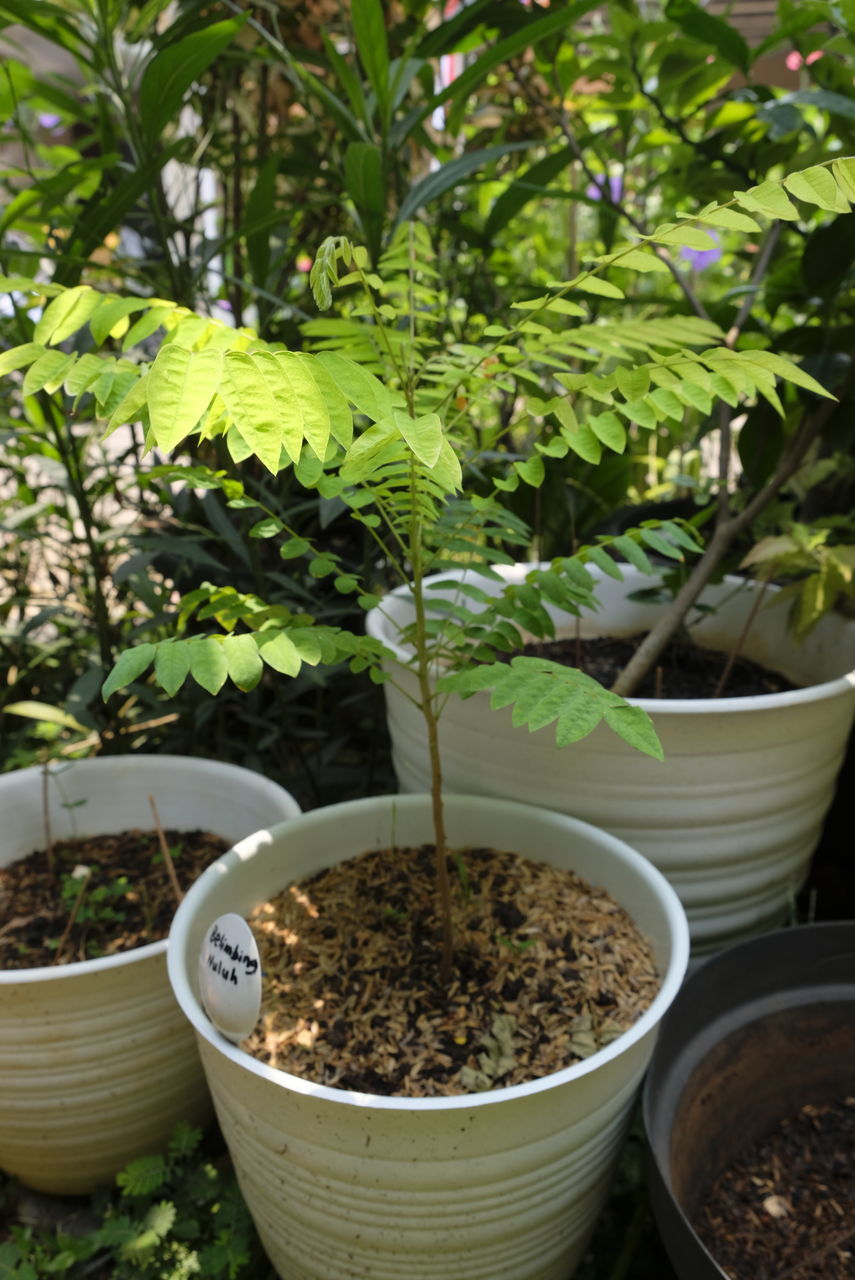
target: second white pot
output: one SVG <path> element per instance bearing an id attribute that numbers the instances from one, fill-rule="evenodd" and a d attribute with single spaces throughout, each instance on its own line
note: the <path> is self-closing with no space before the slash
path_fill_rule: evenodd
<path id="1" fill-rule="evenodd" d="M 166 940 L 110 956 L 62 965 L 0 971 L 0 1167 L 34 1189 L 60 1194 L 82 1194 L 111 1179 L 131 1158 L 164 1149 L 178 1120 L 201 1125 L 210 1115 L 210 1102 L 192 1034 L 176 1005 L 166 977 Z M 152 827 L 148 794 L 153 794 L 164 828 L 209 830 L 229 841 L 299 814 L 299 806 L 284 788 L 247 769 L 212 761 L 165 755 L 132 755 L 82 760 L 52 768 L 49 790 L 53 839 Z M 4 865 L 44 846 L 43 777 L 40 767 L 0 775 L 0 860 Z"/>
<path id="2" fill-rule="evenodd" d="M 709 953 L 783 923 L 804 880 L 834 790 L 855 708 L 855 623 L 829 614 L 801 646 L 787 632 L 785 610 L 764 605 L 758 612 L 744 648 L 745 655 L 804 686 L 792 692 L 713 700 L 636 699 L 652 716 L 665 753 L 664 765 L 631 749 L 602 724 L 586 740 L 558 750 L 551 725 L 533 734 L 512 726 L 511 710 L 492 711 L 488 692 L 448 700 L 439 723 L 444 787 L 451 792 L 503 796 L 550 807 L 602 826 L 640 851 L 667 875 L 687 909 L 695 954 Z M 414 617 L 408 591 L 401 589 L 368 615 L 368 631 L 391 649 L 385 695 L 395 768 L 402 790 L 416 792 L 427 787 L 429 764 L 421 716 L 412 701 L 419 691 L 400 632 Z M 630 594 L 657 582 L 627 565 L 624 583 L 599 576 L 600 611 L 582 618 L 581 634 L 627 636 L 649 630 L 664 606 L 633 601 Z M 754 584 L 733 578 L 706 590 L 701 602 L 714 608 L 693 630 L 699 643 L 727 651 L 747 616 L 756 590 Z M 558 629 L 575 626 L 575 619 L 550 608 Z M 520 580 L 533 565 L 520 565 L 504 572 L 509 580 Z M 501 586 L 478 578 L 484 591 L 499 591 Z"/>
<path id="3" fill-rule="evenodd" d="M 452 846 L 493 845 L 565 866 L 612 893 L 651 941 L 663 981 L 652 1006 L 629 1031 L 586 1061 L 525 1085 L 454 1098 L 379 1097 L 318 1085 L 261 1063 L 224 1039 L 208 1021 L 198 1000 L 197 965 L 205 934 L 216 917 L 232 910 L 244 915 L 292 881 L 357 853 L 395 842 L 418 845 L 432 837 L 430 802 L 427 796 L 381 797 L 330 806 L 243 841 L 205 872 L 178 909 L 169 941 L 168 972 L 178 1001 L 196 1031 L 206 1075 L 243 1194 L 272 1263 L 284 1280 L 569 1280 L 584 1250 L 605 1196 L 638 1084 L 648 1061 L 659 1021 L 679 988 L 688 958 L 688 929 L 678 899 L 662 876 L 642 857 L 609 835 L 564 816 L 513 802 L 454 796 L 446 802 L 448 837 Z"/>

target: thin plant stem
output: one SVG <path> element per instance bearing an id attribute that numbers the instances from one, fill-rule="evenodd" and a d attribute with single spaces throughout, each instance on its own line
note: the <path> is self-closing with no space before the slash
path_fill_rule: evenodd
<path id="1" fill-rule="evenodd" d="M 183 894 L 177 876 L 173 858 L 166 839 L 153 795 L 149 794 L 148 799 L 152 812 L 156 832 L 172 890 L 178 905 L 183 901 Z"/>
<path id="2" fill-rule="evenodd" d="M 763 581 L 759 589 L 755 593 L 750 609 L 743 625 L 730 652 L 726 663 L 711 697 L 716 698 L 721 697 L 736 661 L 740 655 L 742 648 L 765 597 L 771 579 L 767 576 Z"/>
<path id="3" fill-rule="evenodd" d="M 80 868 L 86 873 L 79 876 L 81 883 L 71 909 L 64 929 L 59 941 L 52 963 L 56 965 L 60 963 L 61 957 L 80 909 L 91 878 L 91 870 L 87 868 Z"/>
<path id="4" fill-rule="evenodd" d="M 50 781 L 49 762 L 45 760 L 42 767 L 42 806 L 45 841 L 45 850 L 48 867 L 52 877 L 56 872 L 50 814 L 50 800 L 49 785 Z"/>

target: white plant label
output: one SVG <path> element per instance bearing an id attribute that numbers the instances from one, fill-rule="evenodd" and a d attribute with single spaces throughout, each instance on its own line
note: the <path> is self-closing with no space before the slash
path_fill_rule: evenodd
<path id="1" fill-rule="evenodd" d="M 202 1003 L 211 1022 L 225 1037 L 236 1043 L 250 1034 L 258 1018 L 261 1002 L 261 965 L 256 941 L 246 921 L 234 912 L 221 915 L 209 928 L 203 944 L 199 962 L 199 980 Z"/>

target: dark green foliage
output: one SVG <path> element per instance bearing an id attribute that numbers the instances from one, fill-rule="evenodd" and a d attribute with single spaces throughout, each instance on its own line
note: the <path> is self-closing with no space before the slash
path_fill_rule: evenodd
<path id="1" fill-rule="evenodd" d="M 194 1276 L 207 1280 L 275 1280 L 261 1249 L 226 1156 L 212 1141 L 202 1142 L 201 1133 L 185 1125 L 177 1128 L 166 1153 L 136 1159 L 117 1177 L 115 1190 L 93 1194 L 86 1214 L 68 1215 L 68 1225 L 51 1230 L 14 1223 L 14 1187 L 5 1185 L 5 1223 L 0 1218 L 0 1275 L 6 1280 L 35 1280 L 50 1276 L 64 1276 L 72 1280 L 187 1280 Z"/>

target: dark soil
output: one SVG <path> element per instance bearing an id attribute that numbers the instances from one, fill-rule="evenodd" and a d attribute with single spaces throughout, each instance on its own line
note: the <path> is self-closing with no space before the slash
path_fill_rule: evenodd
<path id="1" fill-rule="evenodd" d="M 855 1096 L 823 1106 L 807 1105 L 795 1116 L 786 1119 L 730 1167 L 711 1188 L 695 1226 L 700 1237 L 721 1266 L 735 1280 L 851 1280 L 855 1273 Z"/>
<path id="2" fill-rule="evenodd" d="M 510 853 L 484 849 L 465 850 L 466 881 L 461 881 L 453 858 L 449 864 L 454 896 L 455 968 L 448 991 L 438 984 L 439 939 L 432 846 L 390 849 L 362 854 L 294 885 L 257 909 L 250 920 L 259 943 L 264 977 L 261 1020 L 244 1046 L 262 1061 L 320 1083 L 375 1094 L 418 1096 L 451 1095 L 510 1085 L 546 1075 L 588 1057 L 631 1026 L 651 1002 L 661 985 L 650 948 L 625 911 L 603 890 L 592 887 L 568 871 Z"/>
<path id="3" fill-rule="evenodd" d="M 713 696 L 728 655 L 677 638 L 667 646 L 657 665 L 632 696 L 639 698 L 709 698 Z M 578 640 L 571 636 L 548 642 L 533 642 L 526 646 L 526 653 L 577 667 L 609 689 L 644 637 L 640 634 L 629 638 L 602 637 Z M 792 690 L 794 686 L 785 677 L 747 659 L 738 658 L 720 696 L 741 697 Z"/>
<path id="4" fill-rule="evenodd" d="M 36 851 L 0 870 L 0 969 L 19 969 L 70 962 L 123 952 L 167 936 L 176 905 L 156 832 L 133 830 L 116 834 L 57 841 L 53 846 L 53 871 L 46 850 Z M 165 831 L 181 889 L 186 889 L 204 868 L 228 849 L 228 842 L 207 832 Z M 91 872 L 58 960 L 57 951 L 83 880 L 71 876 L 76 867 L 88 867 Z"/>

